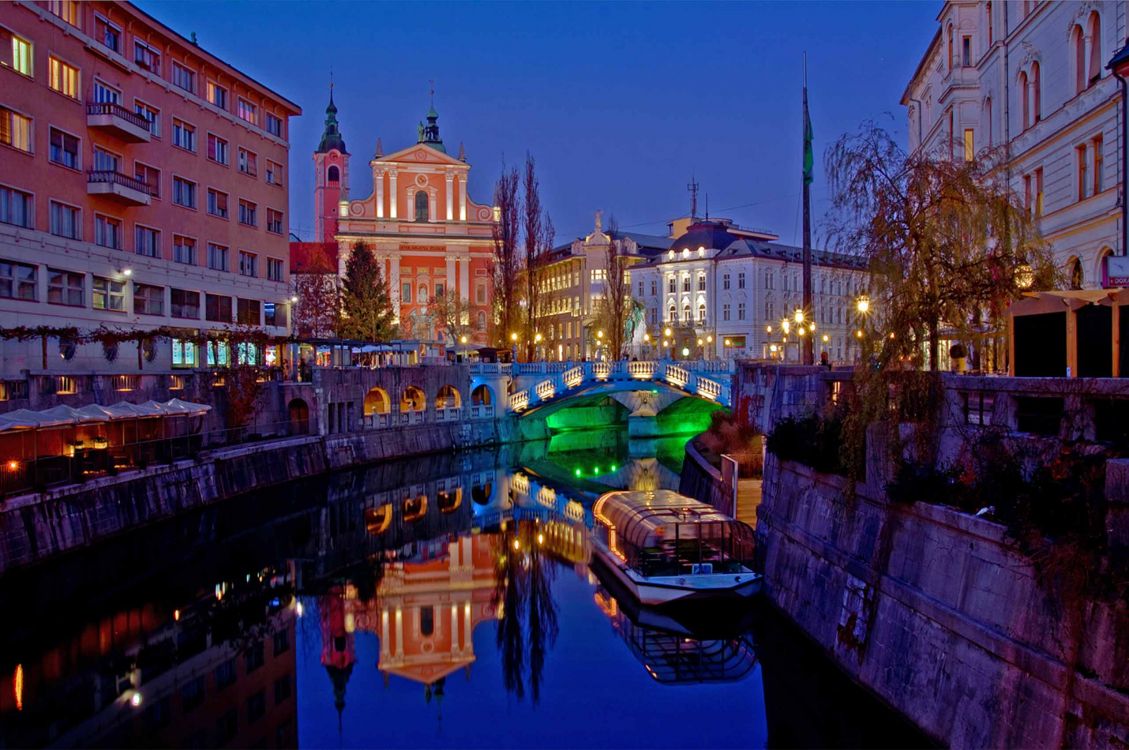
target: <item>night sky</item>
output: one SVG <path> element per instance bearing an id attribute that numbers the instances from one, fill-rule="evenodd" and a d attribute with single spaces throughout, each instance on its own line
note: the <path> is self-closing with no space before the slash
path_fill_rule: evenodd
<path id="1" fill-rule="evenodd" d="M 712 215 L 729 216 L 744 225 L 769 229 L 799 244 L 800 214 L 802 54 L 806 49 L 816 160 L 813 206 L 817 246 L 828 198 L 822 180 L 822 152 L 835 138 L 870 118 L 883 123 L 905 143 L 905 116 L 899 98 L 934 31 L 938 3 L 534 3 L 200 2 L 141 0 L 140 6 L 184 36 L 196 31 L 200 45 L 301 105 L 305 114 L 291 122 L 291 230 L 305 239 L 313 238 L 312 154 L 322 129 L 331 68 L 342 131 L 351 154 L 351 197 L 368 196 L 372 184 L 367 165 L 380 135 L 386 154 L 412 144 L 428 106 L 429 81 L 434 78 L 441 133 L 452 155 L 463 141 L 472 167 L 470 197 L 487 204 L 502 163 L 519 164 L 528 150 L 537 158 L 543 200 L 556 225 L 558 243 L 590 231 L 595 208 L 615 215 L 621 228 L 664 234 L 667 220 L 689 212 L 688 181 L 695 174 Z"/>

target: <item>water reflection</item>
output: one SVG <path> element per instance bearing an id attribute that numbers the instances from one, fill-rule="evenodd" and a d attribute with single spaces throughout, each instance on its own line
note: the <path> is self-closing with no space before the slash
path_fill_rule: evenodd
<path id="1" fill-rule="evenodd" d="M 764 746 L 768 732 L 760 666 L 743 613 L 712 613 L 709 628 L 638 611 L 588 571 L 591 502 L 607 488 L 676 487 L 680 440 L 639 448 L 617 431 L 600 431 L 492 452 L 459 453 L 390 463 L 281 488 L 193 514 L 1 582 L 0 609 L 36 613 L 34 618 L 0 618 L 0 747 L 60 745 L 225 747 L 362 746 Z M 715 721 L 719 707 L 741 721 Z M 655 719 L 676 713 L 678 723 Z"/>

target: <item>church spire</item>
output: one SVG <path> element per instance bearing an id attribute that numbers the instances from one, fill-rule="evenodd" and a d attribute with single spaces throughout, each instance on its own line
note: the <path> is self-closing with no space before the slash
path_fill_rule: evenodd
<path id="1" fill-rule="evenodd" d="M 418 142 L 426 144 L 439 151 L 446 153 L 445 147 L 439 133 L 439 127 L 437 123 L 438 118 L 438 114 L 434 106 L 434 83 L 432 80 L 430 91 L 430 106 L 426 116 L 427 124 L 420 123 Z"/>
<path id="2" fill-rule="evenodd" d="M 325 125 L 321 139 L 315 153 L 325 153 L 331 150 L 337 150 L 343 153 L 348 153 L 342 136 L 340 132 L 337 117 L 337 109 L 333 97 L 333 84 L 331 79 L 330 88 L 329 103 L 326 109 Z"/>

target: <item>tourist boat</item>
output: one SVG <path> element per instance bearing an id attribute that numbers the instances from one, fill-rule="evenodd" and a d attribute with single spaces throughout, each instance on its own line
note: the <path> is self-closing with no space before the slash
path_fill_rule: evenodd
<path id="1" fill-rule="evenodd" d="M 759 592 L 763 580 L 750 566 L 754 546 L 753 531 L 749 526 L 726 515 L 709 505 L 669 490 L 649 491 L 614 491 L 602 495 L 592 507 L 596 525 L 593 541 L 594 560 L 605 568 L 643 605 L 655 606 L 720 599 L 746 599 Z"/>

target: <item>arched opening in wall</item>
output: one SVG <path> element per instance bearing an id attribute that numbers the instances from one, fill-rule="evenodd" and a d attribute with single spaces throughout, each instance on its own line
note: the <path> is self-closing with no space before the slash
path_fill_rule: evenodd
<path id="1" fill-rule="evenodd" d="M 991 97 L 987 97 L 984 106 L 984 114 L 983 131 L 986 137 L 986 145 L 990 148 L 993 144 L 993 116 L 992 101 Z"/>
<path id="2" fill-rule="evenodd" d="M 366 508 L 364 511 L 364 521 L 367 534 L 375 536 L 379 535 L 386 531 L 390 526 L 393 514 L 393 506 L 389 503 L 384 503 L 378 507 L 372 508 Z"/>
<path id="3" fill-rule="evenodd" d="M 340 172 L 339 167 L 335 165 L 330 165 L 327 170 L 327 182 L 332 183 L 338 183 L 340 180 Z"/>
<path id="4" fill-rule="evenodd" d="M 1017 85 L 1020 92 L 1021 102 L 1021 129 L 1026 129 L 1030 124 L 1030 101 L 1028 83 L 1028 78 L 1026 72 L 1020 72 L 1018 76 Z"/>
<path id="5" fill-rule="evenodd" d="M 1084 274 L 1082 264 L 1079 258 L 1073 257 L 1068 261 L 1067 270 L 1070 290 L 1079 290 L 1083 288 L 1084 280 Z"/>
<path id="6" fill-rule="evenodd" d="M 401 395 L 400 412 L 415 412 L 424 411 L 426 407 L 426 398 L 424 392 L 419 388 L 412 385 L 405 387 Z"/>
<path id="7" fill-rule="evenodd" d="M 456 487 L 452 489 L 437 491 L 437 504 L 442 514 L 450 513 L 456 511 L 461 504 L 462 496 L 462 487 Z"/>
<path id="8" fill-rule="evenodd" d="M 482 332 L 486 330 L 487 317 L 485 311 L 478 311 L 476 318 L 476 331 Z"/>
<path id="9" fill-rule="evenodd" d="M 1105 247 L 1097 254 L 1097 264 L 1093 278 L 1100 279 L 1102 288 L 1108 288 L 1111 286 L 1109 279 L 1108 259 L 1113 253 L 1109 247 Z"/>
<path id="10" fill-rule="evenodd" d="M 473 484 L 471 491 L 472 502 L 478 505 L 487 505 L 491 501 L 493 490 L 492 483 L 488 481 Z"/>
<path id="11" fill-rule="evenodd" d="M 682 318 L 683 322 L 689 322 L 692 320 L 691 315 L 691 308 L 689 303 L 684 303 L 682 310 Z"/>
<path id="12" fill-rule="evenodd" d="M 1101 47 L 1101 20 L 1097 11 L 1092 11 L 1089 17 L 1087 26 L 1090 40 L 1090 52 L 1088 68 L 1087 86 L 1092 86 L 1100 80 L 1103 62 Z"/>
<path id="13" fill-rule="evenodd" d="M 492 391 L 487 385 L 479 385 L 472 390 L 472 405 L 478 406 L 494 404 L 494 397 Z"/>
<path id="14" fill-rule="evenodd" d="M 292 435 L 308 434 L 309 430 L 309 408 L 305 401 L 301 399 L 293 399 L 288 406 L 289 433 Z"/>
<path id="15" fill-rule="evenodd" d="M 390 412 L 391 408 L 390 399 L 386 391 L 379 387 L 374 387 L 366 393 L 363 405 L 363 414 L 366 416 L 371 416 L 375 414 L 385 414 Z"/>
<path id="16" fill-rule="evenodd" d="M 427 192 L 421 190 L 416 192 L 415 199 L 415 222 L 427 222 L 429 219 L 429 201 Z"/>
<path id="17" fill-rule="evenodd" d="M 425 516 L 427 511 L 428 499 L 426 495 L 421 494 L 414 497 L 407 498 L 403 502 L 403 513 L 404 521 L 409 522 L 414 522 L 419 520 Z"/>
<path id="18" fill-rule="evenodd" d="M 435 402 L 435 409 L 461 408 L 461 395 L 457 389 L 450 385 L 443 385 L 438 391 Z"/>
<path id="19" fill-rule="evenodd" d="M 422 636 L 429 637 L 433 635 L 434 631 L 434 606 L 426 606 L 420 608 L 420 632 Z"/>
<path id="20" fill-rule="evenodd" d="M 698 316 L 697 318 L 698 322 L 704 322 L 706 315 L 706 306 L 703 302 L 698 305 Z"/>
<path id="21" fill-rule="evenodd" d="M 668 313 L 667 320 L 672 323 L 676 322 L 676 318 L 677 314 L 675 305 L 671 304 L 668 308 Z"/>
<path id="22" fill-rule="evenodd" d="M 1041 67 L 1038 61 L 1031 63 L 1031 74 L 1032 100 L 1031 104 L 1033 120 L 1032 124 L 1039 122 L 1041 119 Z"/>
<path id="23" fill-rule="evenodd" d="M 1073 59 L 1075 78 L 1074 82 L 1075 94 L 1079 94 L 1086 89 L 1086 72 L 1087 62 L 1085 52 L 1085 37 L 1083 29 L 1080 25 L 1075 25 L 1071 33 L 1071 38 L 1070 42 L 1073 53 Z"/>

